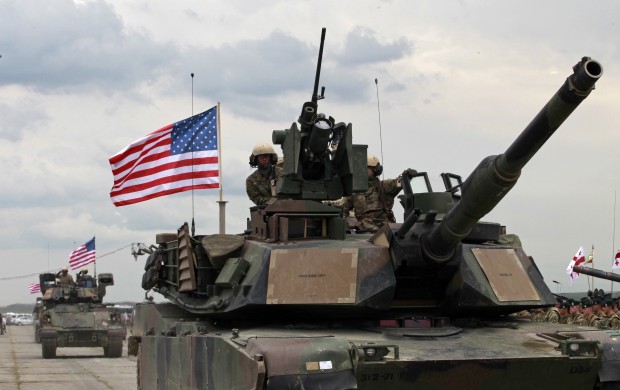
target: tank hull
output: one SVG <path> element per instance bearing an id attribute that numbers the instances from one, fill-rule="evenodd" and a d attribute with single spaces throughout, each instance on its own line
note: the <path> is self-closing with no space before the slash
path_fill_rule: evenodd
<path id="1" fill-rule="evenodd" d="M 149 318 L 172 328 L 179 326 L 175 332 L 157 331 L 155 323 L 146 326 L 153 334 L 141 334 L 138 355 L 138 371 L 140 388 L 177 389 L 205 388 L 212 389 L 328 388 L 333 389 L 519 389 L 536 384 L 537 388 L 558 389 L 594 389 L 603 361 L 603 354 L 596 339 L 603 343 L 616 342 L 610 333 L 587 327 L 533 322 L 516 318 L 490 320 L 479 328 L 414 328 L 366 327 L 360 322 L 285 324 L 236 323 L 218 327 L 207 318 L 190 320 L 190 314 L 180 323 L 164 318 L 168 304 L 145 304 L 136 313 L 135 323 L 140 323 Z M 579 332 L 583 354 L 572 356 L 559 345 L 574 335 Z M 387 348 L 387 355 L 375 362 L 363 352 L 369 347 Z M 179 334 L 179 329 L 198 329 L 200 333 Z"/>

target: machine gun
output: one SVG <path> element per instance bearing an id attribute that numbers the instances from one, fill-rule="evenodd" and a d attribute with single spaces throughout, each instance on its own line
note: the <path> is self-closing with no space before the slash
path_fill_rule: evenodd
<path id="1" fill-rule="evenodd" d="M 310 101 L 304 103 L 298 120 L 300 127 L 294 122 L 288 130 L 273 130 L 271 142 L 282 147 L 284 158 L 283 175 L 276 183 L 276 192 L 279 197 L 293 199 L 320 200 L 334 200 L 358 192 L 367 191 L 366 154 L 367 145 L 352 145 L 352 125 L 341 122 L 336 123 L 334 118 L 318 112 L 318 101 L 324 98 L 324 86 L 319 96 L 318 90 L 326 29 L 323 27 L 312 97 Z"/>

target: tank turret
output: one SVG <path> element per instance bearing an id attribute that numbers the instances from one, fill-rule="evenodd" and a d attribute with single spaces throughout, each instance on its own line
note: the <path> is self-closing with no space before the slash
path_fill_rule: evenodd
<path id="1" fill-rule="evenodd" d="M 401 176 L 405 194 L 400 198 L 406 213 L 403 224 L 386 224 L 374 235 L 346 234 L 346 224 L 339 208 L 320 202 L 366 190 L 366 145 L 352 145 L 352 126 L 339 123 L 317 111 L 317 92 L 324 35 L 323 31 L 313 99 L 305 103 L 299 118 L 300 130 L 295 123 L 286 131 L 273 131 L 273 142 L 284 147 L 284 174 L 276 183 L 279 199 L 270 205 L 252 208 L 247 229 L 243 235 L 191 236 L 186 223 L 176 234 L 163 234 L 158 237 L 158 246 L 146 262 L 143 288 L 154 289 L 188 311 L 218 317 L 245 317 L 266 311 L 275 316 L 283 314 L 338 316 L 353 316 L 385 311 L 420 310 L 431 315 L 456 315 L 463 314 L 496 315 L 555 304 L 555 298 L 545 283 L 532 258 L 526 255 L 517 238 L 502 234 L 500 223 L 479 221 L 513 188 L 524 166 L 579 104 L 588 96 L 603 71 L 598 62 L 586 57 L 573 67 L 573 73 L 509 148 L 502 155 L 486 157 L 464 182 L 455 174 L 443 174 L 446 191 L 433 193 L 426 173 L 419 173 L 410 181 L 406 174 Z"/>

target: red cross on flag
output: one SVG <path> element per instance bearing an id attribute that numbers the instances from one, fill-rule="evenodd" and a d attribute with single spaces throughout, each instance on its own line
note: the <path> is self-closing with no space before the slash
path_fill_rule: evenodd
<path id="1" fill-rule="evenodd" d="M 579 275 L 579 273 L 573 271 L 573 267 L 582 265 L 586 261 L 583 249 L 583 247 L 580 247 L 579 249 L 572 259 L 567 268 L 566 271 L 570 278 L 572 284 L 574 280 L 576 280 Z"/>
<path id="2" fill-rule="evenodd" d="M 618 249 L 615 255 L 614 261 L 613 261 L 612 265 L 611 269 L 620 268 L 620 249 Z"/>

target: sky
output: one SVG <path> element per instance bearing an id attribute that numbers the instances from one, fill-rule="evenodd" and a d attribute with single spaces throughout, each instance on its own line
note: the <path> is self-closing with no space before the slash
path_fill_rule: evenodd
<path id="1" fill-rule="evenodd" d="M 407 167 L 427 172 L 436 191 L 442 190 L 439 174 L 446 171 L 467 177 L 484 157 L 503 153 L 572 73 L 572 68 L 584 55 L 601 62 L 604 72 L 590 96 L 582 103 L 523 170 L 517 185 L 484 220 L 506 225 L 509 233 L 519 234 L 526 253 L 534 258 L 552 292 L 584 291 L 591 287 L 611 289 L 609 281 L 590 281 L 582 275 L 572 286 L 564 269 L 580 246 L 588 253 L 594 245 L 594 267 L 608 271 L 619 240 L 616 231 L 616 200 L 620 182 L 618 158 L 620 87 L 620 52 L 618 48 L 620 3 L 616 1 L 453 1 L 347 1 L 144 1 L 0 0 L 0 163 L 3 168 L 0 195 L 0 305 L 35 302 L 27 287 L 42 272 L 68 266 L 68 254 L 96 235 L 96 273 L 113 272 L 116 285 L 107 289 L 106 301 L 139 301 L 144 297 L 141 282 L 145 257 L 131 257 L 130 243 L 154 244 L 156 233 L 175 232 L 185 222 L 195 218 L 197 234 L 217 234 L 219 197 L 226 202 L 226 233 L 240 233 L 245 229 L 251 203 L 245 193 L 245 178 L 252 172 L 247 159 L 255 143 L 270 142 L 272 130 L 289 128 L 312 95 L 321 28 L 327 28 L 320 85 L 326 87 L 324 100 L 319 101 L 319 111 L 353 125 L 353 140 L 381 158 L 385 178 L 395 177 Z M 221 109 L 222 189 L 187 192 L 116 208 L 108 194 L 113 182 L 108 158 L 146 134 L 219 104 Z M 397 220 L 402 223 L 402 206 L 395 206 Z"/>

